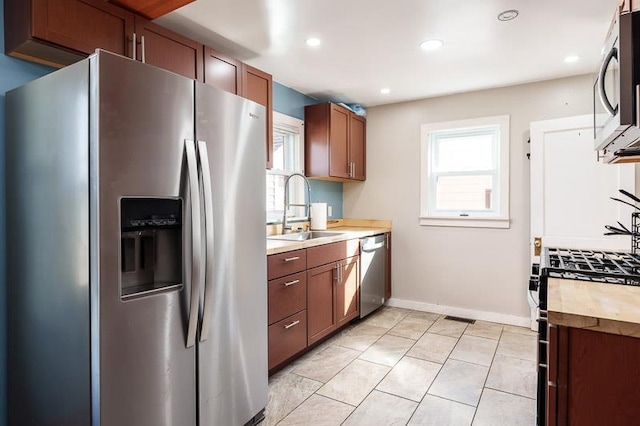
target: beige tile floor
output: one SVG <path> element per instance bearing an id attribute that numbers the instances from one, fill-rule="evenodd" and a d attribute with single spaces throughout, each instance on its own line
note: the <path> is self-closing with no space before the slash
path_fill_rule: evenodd
<path id="1" fill-rule="evenodd" d="M 442 315 L 388 307 L 384 308 L 345 329 L 271 377 L 269 381 L 269 397 L 265 424 L 269 426 L 304 425 L 339 425 L 360 426 L 419 425 L 456 426 L 473 425 L 510 426 L 535 424 L 536 360 L 536 334 L 525 328 L 478 321 L 474 325 L 444 319 Z"/>

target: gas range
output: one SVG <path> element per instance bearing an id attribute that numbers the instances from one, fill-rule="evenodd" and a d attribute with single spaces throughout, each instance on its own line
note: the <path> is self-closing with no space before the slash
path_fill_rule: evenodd
<path id="1" fill-rule="evenodd" d="M 640 254 L 620 252 L 575 249 L 547 248 L 541 259 L 541 271 L 543 276 L 566 279 L 625 285 L 640 286 Z"/>
<path id="2" fill-rule="evenodd" d="M 538 375 L 537 398 L 537 426 L 544 426 L 546 422 L 545 416 L 546 410 L 547 362 L 548 329 L 547 306 L 547 290 L 549 278 L 557 278 L 571 280 L 576 280 L 607 284 L 640 286 L 640 254 L 635 253 L 594 250 L 554 248 L 544 248 L 539 265 L 533 264 L 529 290 L 538 290 Z"/>

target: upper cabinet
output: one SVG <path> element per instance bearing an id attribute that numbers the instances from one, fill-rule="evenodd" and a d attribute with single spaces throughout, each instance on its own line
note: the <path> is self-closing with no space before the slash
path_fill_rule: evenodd
<path id="1" fill-rule="evenodd" d="M 60 67 L 77 61 L 94 52 L 97 47 L 122 55 L 127 55 L 131 49 L 129 36 L 134 32 L 134 15 L 131 13 L 104 1 L 96 0 L 5 0 L 5 52 L 10 55 L 51 66 Z"/>
<path id="2" fill-rule="evenodd" d="M 5 51 L 10 55 L 56 67 L 61 67 L 77 61 L 92 53 L 99 48 L 161 67 L 193 79 L 201 79 L 202 69 L 202 46 L 196 42 L 162 27 L 123 9 L 102 0 L 5 0 L 5 14 L 13 19 L 5 19 Z"/>
<path id="3" fill-rule="evenodd" d="M 273 136 L 272 129 L 273 111 L 273 91 L 272 76 L 213 49 L 165 28 L 112 3 L 116 3 L 151 16 L 159 12 L 154 8 L 167 7 L 174 9 L 191 1 L 183 0 L 160 1 L 154 0 L 132 1 L 128 0 L 4 0 L 5 12 L 5 52 L 9 55 L 55 67 L 62 67 L 81 60 L 99 48 L 165 69 L 195 80 L 201 81 L 266 106 L 266 149 L 267 169 L 272 167 Z"/>
<path id="4" fill-rule="evenodd" d="M 108 0 L 110 2 L 130 10 L 148 19 L 155 19 L 183 6 L 194 1 L 195 0 Z"/>
<path id="5" fill-rule="evenodd" d="M 234 94 L 242 94 L 242 63 L 209 47 L 204 46 L 204 82 L 218 88 Z"/>
<path id="6" fill-rule="evenodd" d="M 356 180 L 363 181 L 366 177 L 366 120 L 345 108 L 332 103 L 324 103 L 305 107 L 305 172 L 307 176 L 331 180 L 346 181 Z"/>
<path id="7" fill-rule="evenodd" d="M 266 139 L 266 157 L 267 161 L 266 168 L 268 169 L 272 168 L 273 138 L 272 124 L 273 118 L 273 91 L 272 76 L 262 71 L 252 67 L 246 64 L 242 64 L 242 96 L 247 99 L 251 100 L 266 107 L 267 118 Z"/>
<path id="8" fill-rule="evenodd" d="M 195 80 L 202 80 L 203 46 L 195 41 L 167 29 L 143 18 L 135 16 L 135 30 L 132 38 L 136 45 L 136 56 L 129 55 L 137 60 L 157 66 Z"/>

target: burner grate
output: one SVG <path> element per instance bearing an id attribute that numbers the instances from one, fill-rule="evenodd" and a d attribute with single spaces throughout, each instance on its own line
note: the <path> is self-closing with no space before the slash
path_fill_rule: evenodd
<path id="1" fill-rule="evenodd" d="M 562 278 L 607 283 L 640 286 L 640 254 L 616 252 L 571 249 L 549 248 L 546 251 L 546 271 L 548 275 Z"/>

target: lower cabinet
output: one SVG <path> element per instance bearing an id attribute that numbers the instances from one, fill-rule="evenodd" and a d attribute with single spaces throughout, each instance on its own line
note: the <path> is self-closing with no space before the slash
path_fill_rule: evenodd
<path id="1" fill-rule="evenodd" d="M 547 425 L 578 425 L 582 426 L 601 425 L 636 425 L 640 416 L 640 366 L 637 362 L 640 358 L 640 338 L 632 337 L 550 324 L 549 329 L 547 392 Z"/>
<path id="2" fill-rule="evenodd" d="M 360 281 L 359 240 L 355 239 L 269 256 L 268 261 L 268 318 L 269 328 L 268 332 L 269 356 L 268 366 L 271 370 L 337 330 L 359 316 Z"/>
<path id="3" fill-rule="evenodd" d="M 270 369 L 278 365 L 292 356 L 303 350 L 307 347 L 307 311 L 304 310 L 269 326 L 268 329 L 268 367 Z"/>
<path id="4" fill-rule="evenodd" d="M 359 316 L 359 286 L 360 282 L 359 271 L 359 255 L 350 258 L 311 269 L 307 271 L 308 292 L 307 297 L 308 325 L 308 344 L 311 345 Z"/>
<path id="5" fill-rule="evenodd" d="M 347 259 L 339 263 L 339 280 L 336 281 L 335 292 L 336 296 L 335 301 L 336 327 L 340 328 L 359 316 L 360 312 L 360 267 L 359 256 L 355 256 Z"/>

